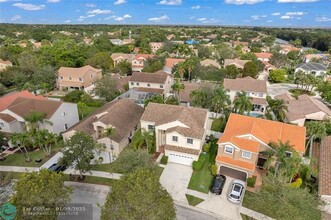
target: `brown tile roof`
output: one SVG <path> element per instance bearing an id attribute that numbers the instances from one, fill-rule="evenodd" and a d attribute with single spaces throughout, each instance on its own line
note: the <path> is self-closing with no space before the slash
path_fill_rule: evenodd
<path id="1" fill-rule="evenodd" d="M 292 95 L 291 94 L 286 92 L 287 93 L 280 94 L 275 96 L 274 98 L 277 99 L 281 99 L 287 102 L 291 101 L 289 100 L 293 100 L 296 98 L 292 97 Z"/>
<path id="2" fill-rule="evenodd" d="M 250 61 L 251 60 L 247 60 L 231 59 L 225 59 L 224 62 L 224 67 L 228 66 L 229 65 L 234 65 L 238 68 L 243 68 L 246 63 Z"/>
<path id="3" fill-rule="evenodd" d="M 213 66 L 219 68 L 221 67 L 219 63 L 217 61 L 210 59 L 206 59 L 202 61 L 199 63 L 203 66 Z"/>
<path id="4" fill-rule="evenodd" d="M 28 91 L 26 90 L 23 91 L 14 93 L 7 95 L 4 96 L 0 98 L 0 111 L 1 111 L 7 108 L 15 99 L 19 97 L 35 99 L 44 100 L 46 100 L 46 98 L 42 96 L 36 96 Z"/>
<path id="5" fill-rule="evenodd" d="M 257 58 L 271 58 L 272 57 L 272 53 L 265 53 L 261 52 L 263 53 L 254 53 Z"/>
<path id="6" fill-rule="evenodd" d="M 218 141 L 218 143 L 231 142 L 231 140 L 234 136 L 237 137 L 241 135 L 245 135 L 250 134 L 254 136 L 262 141 L 266 144 L 273 142 L 277 143 L 280 141 L 285 142 L 289 141 L 292 146 L 299 152 L 303 153 L 305 150 L 306 128 L 298 126 L 264 119 L 251 117 L 237 114 L 231 113 L 226 126 L 224 133 Z M 255 149 L 251 149 L 253 153 Z"/>
<path id="7" fill-rule="evenodd" d="M 132 61 L 135 55 L 133 54 L 116 53 L 115 54 L 114 52 L 111 56 L 112 59 L 115 60 L 119 58 L 121 58 L 126 60 L 130 62 Z"/>
<path id="8" fill-rule="evenodd" d="M 62 103 L 61 101 L 47 100 L 49 99 L 43 100 L 27 98 L 24 98 L 18 97 L 7 109 L 22 117 L 23 117 L 27 116 L 30 112 L 32 110 L 46 114 L 45 119 L 50 119 L 52 116 L 60 106 Z"/>
<path id="9" fill-rule="evenodd" d="M 267 99 L 261 98 L 252 98 L 251 101 L 252 104 L 267 105 L 268 104 L 266 100 Z"/>
<path id="10" fill-rule="evenodd" d="M 124 87 L 126 83 L 127 85 L 129 81 L 131 77 L 132 76 L 122 76 L 119 74 L 115 74 L 111 76 L 113 77 L 112 78 L 116 80 L 116 87 L 119 91 L 124 92 Z"/>
<path id="11" fill-rule="evenodd" d="M 186 60 L 184 59 L 170 58 L 166 58 L 165 62 L 165 66 L 169 68 L 172 68 L 177 64 L 181 62 L 183 62 Z"/>
<path id="12" fill-rule="evenodd" d="M 252 92 L 258 92 L 267 93 L 267 89 L 266 82 L 265 80 L 260 80 L 254 79 L 250 77 L 244 77 L 246 78 L 228 79 L 224 79 L 224 88 L 226 89 L 239 91 Z"/>
<path id="13" fill-rule="evenodd" d="M 6 114 L 0 113 L 0 119 L 1 119 L 6 122 L 9 123 L 17 119 L 15 119 L 15 118 L 8 114 Z"/>
<path id="14" fill-rule="evenodd" d="M 255 164 L 250 163 L 240 160 L 236 160 L 229 157 L 219 155 L 216 157 L 216 161 L 223 163 L 229 164 L 238 167 L 243 168 L 247 170 L 254 171 L 255 169 Z"/>
<path id="15" fill-rule="evenodd" d="M 166 83 L 166 80 L 169 75 L 170 77 L 170 75 L 162 71 L 157 71 L 159 72 L 151 73 L 146 73 L 134 72 L 131 77 L 130 82 L 137 82 L 154 83 L 162 84 Z"/>
<path id="16" fill-rule="evenodd" d="M 142 60 L 146 59 L 156 57 L 155 55 L 149 54 L 139 54 L 135 55 L 134 59 L 137 60 L 144 59 Z"/>
<path id="17" fill-rule="evenodd" d="M 165 150 L 175 151 L 183 153 L 198 155 L 199 155 L 200 151 L 196 149 L 187 148 L 178 146 L 170 145 L 165 145 L 165 149 L 164 147 Z"/>
<path id="18" fill-rule="evenodd" d="M 90 72 L 95 72 L 95 73 L 103 71 L 101 69 L 97 69 L 89 65 L 86 65 L 86 66 L 78 68 L 66 67 L 61 67 L 58 71 L 58 76 L 64 76 L 66 77 L 71 76 L 80 77 L 84 77 L 85 75 L 86 74 Z"/>
<path id="19" fill-rule="evenodd" d="M 189 127 L 189 129 L 177 128 L 169 129 L 169 132 L 175 130 L 182 133 L 185 133 L 187 137 L 190 137 L 199 139 L 203 138 L 205 130 L 204 126 L 207 119 L 207 115 L 208 111 L 205 109 L 189 107 L 172 105 L 161 104 L 155 103 L 149 103 L 145 110 L 145 111 L 141 119 L 143 121 L 154 122 L 156 126 L 164 124 L 175 121 L 179 121 Z"/>
<path id="20" fill-rule="evenodd" d="M 216 84 L 208 83 L 200 83 L 184 81 L 183 83 L 185 87 L 184 90 L 180 91 L 180 96 L 181 102 L 187 102 L 187 103 L 192 101 L 191 96 L 190 98 L 190 93 L 195 90 L 197 90 L 203 87 L 216 87 Z"/>
<path id="21" fill-rule="evenodd" d="M 122 141 L 126 136 L 128 136 L 130 131 L 133 130 L 136 125 L 139 124 L 140 119 L 144 111 L 144 109 L 133 102 L 127 99 L 121 99 L 114 101 L 106 104 L 100 108 L 92 115 L 83 120 L 68 130 L 66 133 L 72 131 L 82 131 L 90 135 L 97 133 L 93 128 L 93 123 L 99 121 L 107 125 L 111 125 L 111 126 L 115 127 L 115 134 L 111 139 L 118 143 Z M 96 115 L 100 114 L 106 112 L 108 113 L 105 114 L 98 119 L 97 120 Z"/>
<path id="22" fill-rule="evenodd" d="M 324 138 L 323 137 L 320 148 L 319 170 L 319 179 L 318 177 L 319 183 L 319 188 L 318 186 L 319 195 L 325 195 L 330 196 L 331 194 L 331 144 L 331 136 L 328 136 Z"/>

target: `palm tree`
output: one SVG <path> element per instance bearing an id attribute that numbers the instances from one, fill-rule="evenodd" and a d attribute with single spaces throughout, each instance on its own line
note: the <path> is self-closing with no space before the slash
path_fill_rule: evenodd
<path id="1" fill-rule="evenodd" d="M 229 107 L 231 103 L 230 98 L 230 96 L 228 95 L 226 90 L 221 86 L 217 88 L 216 88 L 214 92 L 214 96 L 211 101 L 211 105 L 212 111 L 217 112 L 215 113 L 223 112 L 225 108 Z"/>
<path id="2" fill-rule="evenodd" d="M 250 100 L 251 98 L 247 96 L 245 92 L 243 91 L 241 92 L 237 92 L 236 97 L 233 103 L 234 105 L 234 112 L 241 114 L 244 114 L 245 110 L 247 113 L 248 116 L 251 110 L 253 105 L 252 104 Z"/>
<path id="3" fill-rule="evenodd" d="M 46 129 L 42 129 L 38 131 L 37 131 L 35 135 L 34 134 L 35 143 L 41 148 L 42 148 L 46 156 L 50 156 L 51 154 L 52 144 L 55 144 L 57 141 L 57 135 L 53 133 L 51 133 L 47 130 Z"/>
<path id="4" fill-rule="evenodd" d="M 288 108 L 286 103 L 285 100 L 279 99 L 272 99 L 269 95 L 267 98 L 268 106 L 266 110 L 266 117 L 273 120 L 276 119 L 279 121 L 284 122 L 286 112 L 288 112 Z M 274 117 L 273 116 L 274 114 Z"/>
<path id="5" fill-rule="evenodd" d="M 321 139 L 327 135 L 326 131 L 326 127 L 324 123 L 318 122 L 316 121 L 312 121 L 307 123 L 307 138 L 309 139 L 308 144 L 309 142 L 309 157 L 313 156 L 312 155 L 312 151 L 313 143 L 315 139 Z M 307 147 L 306 145 L 306 149 L 307 151 Z"/>
<path id="6" fill-rule="evenodd" d="M 110 139 L 110 143 L 111 157 L 110 156 L 109 154 L 110 160 L 111 163 L 113 160 L 113 149 L 114 151 L 112 139 L 116 132 L 115 128 L 114 127 L 110 127 L 105 129 L 104 129 L 103 133 L 103 137 L 106 137 Z"/>
<path id="7" fill-rule="evenodd" d="M 186 66 L 184 62 L 179 62 L 181 63 L 176 64 L 176 71 L 179 75 L 182 80 L 184 76 L 184 75 L 186 72 L 187 71 Z"/>
<path id="8" fill-rule="evenodd" d="M 82 119 L 83 119 L 85 115 L 84 116 L 84 111 L 85 113 L 88 109 L 88 106 L 83 102 L 79 101 L 77 104 L 77 106 L 81 115 L 80 114 L 81 118 Z"/>
<path id="9" fill-rule="evenodd" d="M 147 151 L 149 154 L 152 149 L 150 145 L 151 144 L 153 143 L 154 137 L 154 130 L 153 132 L 145 130 L 146 129 L 141 130 L 141 136 L 147 148 Z"/>
<path id="10" fill-rule="evenodd" d="M 176 79 L 175 83 L 172 85 L 172 88 L 175 93 L 176 96 L 180 103 L 180 92 L 185 89 L 185 85 L 182 83 L 180 83 L 179 79 Z"/>
<path id="11" fill-rule="evenodd" d="M 10 139 L 13 145 L 19 145 L 19 149 L 24 156 L 27 163 L 31 161 L 31 159 L 27 150 L 26 145 L 28 144 L 29 140 L 29 135 L 25 132 L 21 132 L 23 133 L 15 133 L 11 135 Z"/>
<path id="12" fill-rule="evenodd" d="M 38 111 L 31 110 L 24 118 L 26 122 L 28 122 L 31 126 L 31 130 L 37 130 L 38 126 L 38 123 L 43 122 L 43 121 L 45 118 L 46 114 L 41 112 L 36 112 Z"/>

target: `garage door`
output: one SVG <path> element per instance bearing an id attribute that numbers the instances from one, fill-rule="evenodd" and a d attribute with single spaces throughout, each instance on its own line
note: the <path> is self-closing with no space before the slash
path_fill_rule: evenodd
<path id="1" fill-rule="evenodd" d="M 177 154 L 173 153 L 169 153 L 168 158 L 168 162 L 170 162 L 182 164 L 192 166 L 192 164 L 194 160 L 194 158 L 186 155 Z"/>
<path id="2" fill-rule="evenodd" d="M 246 173 L 241 171 L 230 168 L 229 167 L 221 166 L 220 169 L 220 174 L 222 174 L 226 176 L 230 176 L 230 177 L 244 181 L 246 181 L 247 175 Z"/>

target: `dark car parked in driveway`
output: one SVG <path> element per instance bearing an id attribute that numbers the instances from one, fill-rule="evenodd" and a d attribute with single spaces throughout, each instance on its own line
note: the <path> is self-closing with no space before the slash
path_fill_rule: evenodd
<path id="1" fill-rule="evenodd" d="M 226 178 L 224 175 L 218 174 L 219 175 L 215 176 L 213 183 L 210 190 L 212 194 L 213 193 L 217 195 L 220 195 L 222 192 L 223 188 L 225 184 Z"/>
<path id="2" fill-rule="evenodd" d="M 66 168 L 67 167 L 56 164 L 54 164 L 48 168 L 48 170 L 59 173 L 60 172 L 66 170 Z"/>

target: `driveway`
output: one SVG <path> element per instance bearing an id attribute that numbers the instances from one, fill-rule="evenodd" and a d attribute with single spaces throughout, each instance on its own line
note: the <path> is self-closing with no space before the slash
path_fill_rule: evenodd
<path id="1" fill-rule="evenodd" d="M 63 156 L 63 153 L 61 152 L 56 153 L 52 158 L 51 158 L 40 167 L 40 169 L 44 168 L 47 169 L 53 165 L 53 164 L 57 163 L 59 159 Z"/>
<path id="2" fill-rule="evenodd" d="M 289 84 L 283 83 L 275 84 L 271 84 L 267 83 L 267 88 L 268 94 L 272 97 L 276 96 L 277 95 L 282 94 L 288 91 L 288 90 L 297 88 L 297 85 L 295 84 Z"/>
<path id="3" fill-rule="evenodd" d="M 160 178 L 160 181 L 163 187 L 164 187 L 174 200 L 188 204 L 185 196 L 190 179 L 193 171 L 192 172 L 192 167 L 189 166 L 172 163 L 168 163 L 165 167 L 162 174 Z"/>

